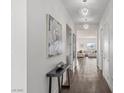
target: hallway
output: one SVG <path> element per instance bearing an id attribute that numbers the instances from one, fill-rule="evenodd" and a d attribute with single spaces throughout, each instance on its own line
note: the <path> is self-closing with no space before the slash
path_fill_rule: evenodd
<path id="1" fill-rule="evenodd" d="M 12 49 L 11 47 L 12 54 L 11 58 L 12 64 L 12 93 L 58 93 L 61 86 L 58 81 L 60 80 L 55 77 L 63 77 L 63 83 L 67 80 L 65 70 L 66 72 L 67 68 L 63 68 L 64 65 L 68 65 L 67 67 L 73 71 L 71 72 L 75 72 L 71 80 L 71 85 L 70 89 L 66 89 L 61 92 L 64 93 L 111 93 L 110 90 L 113 92 L 113 10 L 113 0 L 18 0 L 12 0 L 12 40 L 11 38 L 12 44 Z M 52 74 L 48 77 L 48 73 L 54 69 L 55 67 L 56 75 L 52 75 Z M 103 73 L 97 70 L 97 65 L 101 71 L 102 68 Z M 77 65 L 77 58 L 81 58 L 78 61 L 78 68 Z M 48 78 L 53 78 L 52 83 L 48 81 L 52 81 Z M 86 58 L 90 56 L 90 59 Z"/>
<path id="2" fill-rule="evenodd" d="M 101 72 L 97 70 L 97 60 L 93 58 L 89 59 L 90 58 L 82 58 L 78 59 L 78 67 L 76 72 L 74 76 L 71 84 L 71 88 L 69 89 L 64 89 L 62 93 L 111 93 L 111 92 L 106 82 L 103 78 Z"/>

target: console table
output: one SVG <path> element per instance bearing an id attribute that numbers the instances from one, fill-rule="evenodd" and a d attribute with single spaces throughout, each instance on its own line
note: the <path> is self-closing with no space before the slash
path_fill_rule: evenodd
<path id="1" fill-rule="evenodd" d="M 58 79 L 58 92 L 61 93 L 61 88 L 70 88 L 70 78 L 69 71 L 70 65 L 65 64 L 62 68 L 64 69 L 62 69 L 58 71 L 57 72 L 58 68 L 57 67 L 53 69 L 49 72 L 47 73 L 47 77 L 49 77 L 49 93 L 51 93 L 52 83 L 52 78 L 55 77 Z M 66 72 L 67 70 L 67 73 L 68 85 L 63 85 L 63 73 Z M 62 77 L 61 81 L 60 82 L 60 77 Z"/>

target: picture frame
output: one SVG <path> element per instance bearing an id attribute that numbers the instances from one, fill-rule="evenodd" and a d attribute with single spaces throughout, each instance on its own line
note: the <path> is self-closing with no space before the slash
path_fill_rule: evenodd
<path id="1" fill-rule="evenodd" d="M 47 25 L 46 23 L 47 27 L 47 56 L 50 57 L 51 57 L 62 54 L 62 25 L 53 17 L 49 14 L 48 13 L 46 17 L 47 19 L 47 23 L 46 21 Z"/>

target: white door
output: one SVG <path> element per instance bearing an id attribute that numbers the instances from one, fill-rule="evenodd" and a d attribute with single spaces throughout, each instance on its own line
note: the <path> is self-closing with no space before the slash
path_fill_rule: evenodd
<path id="1" fill-rule="evenodd" d="M 102 41 L 103 45 L 103 54 L 102 52 L 103 60 L 103 74 L 107 81 L 109 78 L 109 67 L 110 53 L 109 55 L 110 51 L 109 53 L 110 48 L 109 50 L 110 46 L 110 42 L 109 35 L 110 37 L 109 32 L 110 32 L 109 29 L 109 24 L 105 24 L 103 28 L 103 43 Z"/>

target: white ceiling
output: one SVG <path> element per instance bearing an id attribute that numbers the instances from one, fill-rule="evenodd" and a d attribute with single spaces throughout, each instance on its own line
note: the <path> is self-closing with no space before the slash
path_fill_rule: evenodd
<path id="1" fill-rule="evenodd" d="M 108 0 L 87 0 L 87 4 L 86 6 L 88 9 L 88 15 L 86 16 L 87 20 L 87 23 L 94 24 L 98 24 L 101 18 L 106 7 L 108 2 L 110 1 Z M 75 24 L 82 24 L 83 22 L 83 17 L 81 13 L 81 10 L 84 6 L 84 2 L 83 4 L 82 0 L 62 0 L 62 1 L 64 4 L 69 13 L 73 20 Z"/>
<path id="2" fill-rule="evenodd" d="M 97 38 L 97 31 L 77 31 L 77 38 Z"/>

